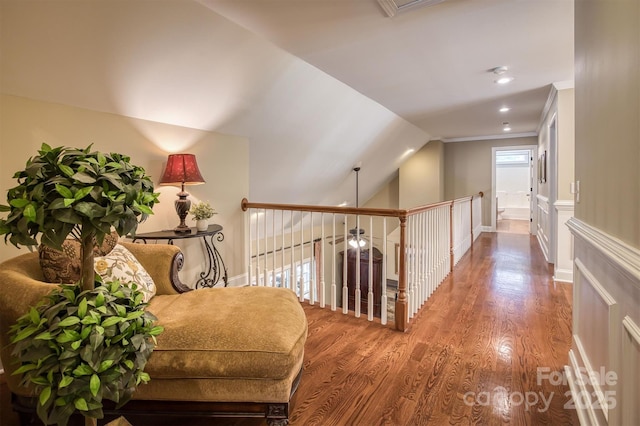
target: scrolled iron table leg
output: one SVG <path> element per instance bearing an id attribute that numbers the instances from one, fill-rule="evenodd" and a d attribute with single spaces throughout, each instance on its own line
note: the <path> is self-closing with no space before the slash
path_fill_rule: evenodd
<path id="1" fill-rule="evenodd" d="M 222 279 L 224 283 L 224 287 L 227 287 L 228 281 L 227 270 L 222 257 L 218 251 L 215 245 L 214 239 L 221 243 L 224 239 L 224 236 L 220 231 L 207 239 L 207 235 L 202 237 L 205 247 L 206 256 L 205 257 L 205 270 L 199 274 L 200 276 L 196 283 L 196 288 L 209 288 L 213 287 Z"/>

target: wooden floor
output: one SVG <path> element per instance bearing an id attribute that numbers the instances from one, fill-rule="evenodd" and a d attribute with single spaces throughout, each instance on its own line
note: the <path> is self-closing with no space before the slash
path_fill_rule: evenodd
<path id="1" fill-rule="evenodd" d="M 563 425 L 578 424 L 575 412 L 565 409 L 567 386 L 552 386 L 537 370 L 542 367 L 544 374 L 562 371 L 567 359 L 571 335 L 571 286 L 553 282 L 535 239 L 531 236 L 502 233 L 485 233 L 480 236 L 469 253 L 461 260 L 454 272 L 437 290 L 405 334 L 374 323 L 311 306 L 305 306 L 309 324 L 309 336 L 305 350 L 304 372 L 300 386 L 292 401 L 291 425 L 503 425 Z M 134 424 L 217 425 L 265 425 L 264 421 L 209 420 L 205 421 L 148 419 Z M 5 388 L 0 417 L 7 421 Z"/>
<path id="2" fill-rule="evenodd" d="M 499 219 L 496 223 L 496 232 L 504 232 L 522 234 L 530 234 L 530 222 L 527 220 L 500 219 Z"/>

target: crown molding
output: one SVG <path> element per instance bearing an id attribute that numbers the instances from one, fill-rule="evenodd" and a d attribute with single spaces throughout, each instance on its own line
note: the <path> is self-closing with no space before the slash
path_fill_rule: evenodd
<path id="1" fill-rule="evenodd" d="M 464 137 L 456 138 L 451 138 L 431 139 L 434 140 L 440 140 L 445 143 L 461 142 L 474 141 L 489 140 L 502 139 L 512 139 L 526 137 L 534 137 L 538 136 L 538 132 L 524 132 L 522 133 L 515 133 L 506 135 L 504 134 L 481 136 Z"/>

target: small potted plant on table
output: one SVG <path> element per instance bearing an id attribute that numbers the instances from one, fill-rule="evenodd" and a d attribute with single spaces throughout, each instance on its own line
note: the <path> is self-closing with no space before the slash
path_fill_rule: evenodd
<path id="1" fill-rule="evenodd" d="M 196 222 L 196 227 L 197 231 L 202 232 L 208 230 L 208 219 L 212 218 L 217 213 L 210 204 L 210 203 L 205 201 L 201 201 L 193 205 L 189 213 L 193 216 L 193 218 Z"/>

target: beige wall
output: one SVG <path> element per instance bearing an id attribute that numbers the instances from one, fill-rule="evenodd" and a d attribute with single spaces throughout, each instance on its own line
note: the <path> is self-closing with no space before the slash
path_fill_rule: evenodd
<path id="1" fill-rule="evenodd" d="M 575 159 L 575 91 L 573 88 L 558 90 L 558 155 L 557 196 L 558 200 L 573 200 L 573 195 L 570 191 L 570 184 L 574 181 Z"/>
<path id="2" fill-rule="evenodd" d="M 11 178 L 15 172 L 23 168 L 28 158 L 36 154 L 42 142 L 55 146 L 85 147 L 92 142 L 97 150 L 122 153 L 130 156 L 134 164 L 144 167 L 156 184 L 162 171 L 169 152 L 190 152 L 196 154 L 206 184 L 187 187 L 192 200 L 209 200 L 219 213 L 212 220 L 224 227 L 225 240 L 219 246 L 231 276 L 243 273 L 243 221 L 240 200 L 248 195 L 249 181 L 248 156 L 248 141 L 243 138 L 147 121 L 6 95 L 2 95 L 0 122 L 0 192 L 4 194 L 17 183 Z M 155 187 L 160 194 L 160 203 L 154 209 L 154 215 L 137 230 L 143 232 L 174 228 L 179 222 L 173 206 L 178 187 Z M 199 244 L 191 241 L 187 244 L 178 244 L 185 251 L 186 265 L 181 277 L 187 282 L 193 282 L 202 262 L 202 251 Z M 11 245 L 0 244 L 0 261 L 25 252 L 25 248 L 19 250 Z M 188 217 L 188 224 L 194 226 L 194 222 Z M 7 203 L 3 195 L 2 203 Z"/>
<path id="3" fill-rule="evenodd" d="M 576 180 L 580 181 L 580 202 L 576 204 L 575 214 L 577 218 L 640 249 L 640 48 L 640 7 L 638 1 L 577 1 L 575 14 L 576 38 L 575 54 L 576 62 L 575 89 L 576 119 Z"/>
<path id="4" fill-rule="evenodd" d="M 570 191 L 570 184 L 574 181 L 575 145 L 575 123 L 574 88 L 559 89 L 553 86 L 549 97 L 553 99 L 549 106 L 547 112 L 540 125 L 538 141 L 538 158 L 546 150 L 548 165 L 546 183 L 538 183 L 538 193 L 546 197 L 550 197 L 551 173 L 553 167 L 557 167 L 556 194 L 557 200 L 573 200 L 573 195 Z M 557 157 L 556 166 L 552 165 L 549 128 L 555 116 L 556 120 L 557 144 Z"/>
<path id="5" fill-rule="evenodd" d="M 482 201 L 483 226 L 491 226 L 491 200 L 493 196 L 491 189 L 492 168 L 492 147 L 528 145 L 537 145 L 537 137 L 524 137 L 520 138 L 453 142 L 444 144 L 444 199 L 452 199 L 475 194 L 481 191 L 485 194 Z"/>
<path id="6" fill-rule="evenodd" d="M 370 208 L 399 209 L 399 176 L 395 176 L 389 183 L 384 186 L 370 199 L 362 207 Z"/>
<path id="7" fill-rule="evenodd" d="M 444 193 L 444 144 L 440 141 L 430 141 L 403 163 L 399 170 L 399 207 L 405 209 L 433 203 L 443 201 Z"/>

